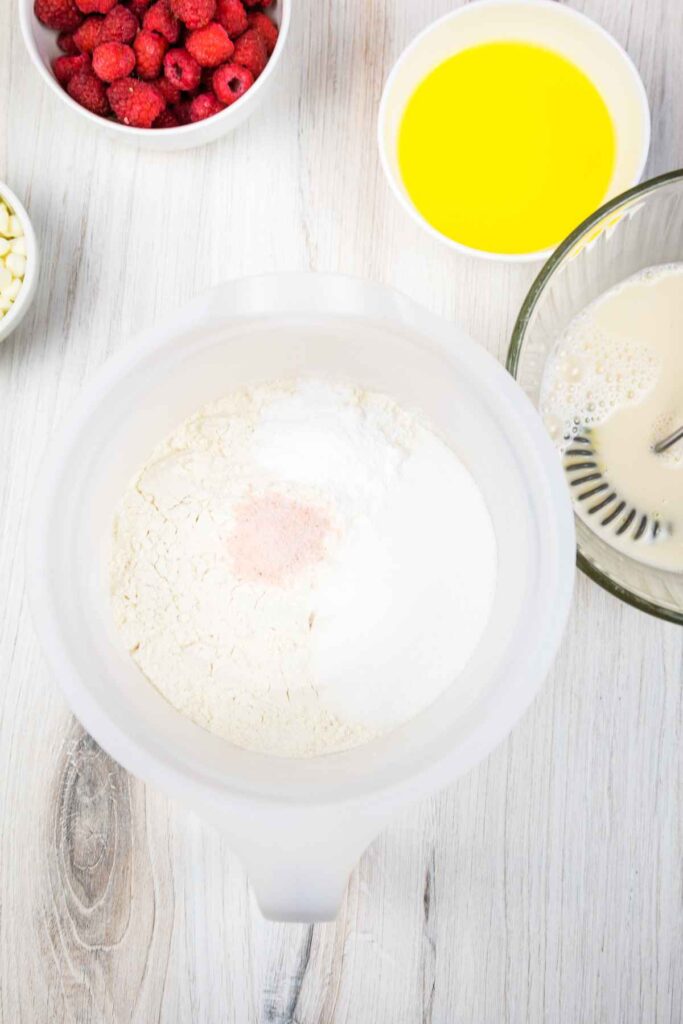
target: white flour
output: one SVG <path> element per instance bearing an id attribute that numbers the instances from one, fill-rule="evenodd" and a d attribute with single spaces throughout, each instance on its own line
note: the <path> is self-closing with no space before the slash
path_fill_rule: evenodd
<path id="1" fill-rule="evenodd" d="M 156 449 L 124 496 L 114 522 L 111 585 L 116 622 L 139 668 L 174 707 L 202 726 L 244 748 L 285 756 L 311 756 L 347 748 L 389 731 L 430 704 L 455 679 L 476 646 L 490 610 L 496 571 L 495 542 L 490 518 L 478 488 L 455 454 L 420 420 L 383 395 L 315 380 L 243 390 L 198 411 Z"/>

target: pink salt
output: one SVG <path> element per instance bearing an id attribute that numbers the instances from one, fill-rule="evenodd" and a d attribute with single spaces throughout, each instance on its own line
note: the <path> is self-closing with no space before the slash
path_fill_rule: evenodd
<path id="1" fill-rule="evenodd" d="M 276 493 L 249 497 L 236 508 L 234 530 L 228 542 L 235 573 L 240 580 L 283 585 L 300 572 L 322 560 L 325 554 L 325 540 L 330 528 L 329 518 L 322 510 Z"/>

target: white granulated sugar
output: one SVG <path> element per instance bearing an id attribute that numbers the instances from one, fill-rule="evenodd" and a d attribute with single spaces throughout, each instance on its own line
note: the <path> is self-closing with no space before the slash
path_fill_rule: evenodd
<path id="1" fill-rule="evenodd" d="M 482 634 L 491 607 L 496 571 L 495 541 L 490 516 L 477 486 L 454 452 L 420 419 L 384 395 L 318 380 L 245 389 L 197 411 L 155 450 L 123 498 L 114 523 L 111 583 L 115 619 L 129 650 L 142 671 L 172 705 L 200 725 L 242 747 L 281 756 L 305 757 L 346 749 L 387 732 L 431 704 L 461 671 Z"/>

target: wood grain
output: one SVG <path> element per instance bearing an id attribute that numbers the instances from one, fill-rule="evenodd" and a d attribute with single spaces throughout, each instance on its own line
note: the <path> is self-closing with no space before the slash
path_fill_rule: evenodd
<path id="1" fill-rule="evenodd" d="M 220 836 L 112 763 L 72 720 L 37 650 L 24 597 L 21 534 L 34 476 L 47 438 L 92 372 L 133 333 L 223 278 L 273 269 L 339 270 L 391 283 L 435 311 L 457 319 L 499 357 L 535 269 L 478 263 L 446 252 L 420 232 L 396 206 L 382 179 L 374 143 L 374 121 L 383 78 L 408 39 L 457 0 L 298 0 L 286 63 L 272 103 L 231 138 L 196 152 L 164 156 L 120 148 L 66 117 L 32 71 L 19 38 L 15 3 L 0 4 L 0 175 L 26 200 L 45 254 L 40 293 L 24 325 L 0 349 L 0 571 L 4 601 L 0 635 L 0 1022 L 54 1022 L 377 1024 L 681 1022 L 683 1017 L 682 631 L 622 606 L 582 577 L 564 644 L 544 691 L 507 742 L 458 785 L 406 812 L 368 851 L 353 876 L 337 922 L 314 928 L 266 924 L 252 902 L 243 870 Z M 683 163 L 683 5 L 673 0 L 572 0 L 572 5 L 596 18 L 626 46 L 643 74 L 653 110 L 652 174 Z"/>

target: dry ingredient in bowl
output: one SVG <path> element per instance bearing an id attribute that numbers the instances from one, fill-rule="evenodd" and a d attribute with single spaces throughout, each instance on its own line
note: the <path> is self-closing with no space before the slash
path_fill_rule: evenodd
<path id="1" fill-rule="evenodd" d="M 19 219 L 0 198 L 0 319 L 10 312 L 21 290 L 26 270 L 27 250 L 23 229 Z"/>
<path id="2" fill-rule="evenodd" d="M 114 521 L 111 581 L 115 621 L 140 669 L 174 707 L 200 725 L 242 747 L 281 756 L 305 757 L 346 749 L 387 732 L 428 706 L 453 682 L 477 646 L 490 611 L 496 576 L 496 547 L 491 519 L 478 487 L 455 453 L 419 418 L 385 395 L 324 381 L 300 381 L 242 390 L 197 411 L 156 448 L 125 494 Z"/>

